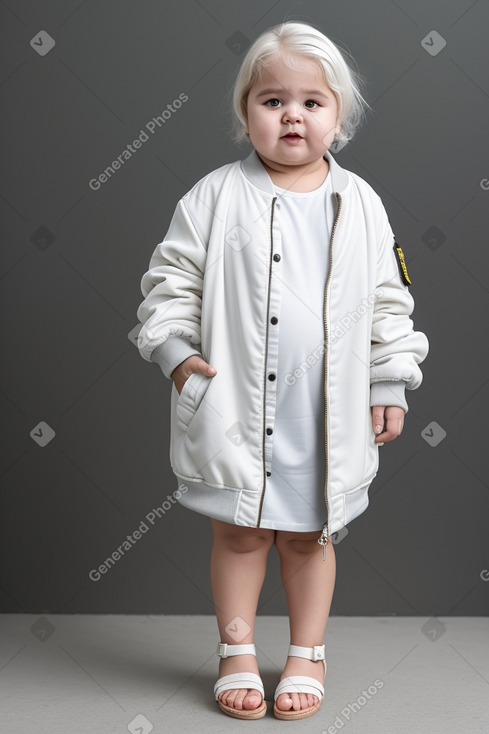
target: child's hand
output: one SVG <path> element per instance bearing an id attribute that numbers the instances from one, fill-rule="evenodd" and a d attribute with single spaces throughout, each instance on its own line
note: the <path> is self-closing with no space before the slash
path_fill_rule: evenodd
<path id="1" fill-rule="evenodd" d="M 203 359 L 197 355 L 193 354 L 176 367 L 171 374 L 171 376 L 178 392 L 180 394 L 184 384 L 190 375 L 195 372 L 198 372 L 207 376 L 213 377 L 217 374 L 217 370 Z"/>
<path id="2" fill-rule="evenodd" d="M 392 441 L 400 435 L 403 429 L 405 412 L 401 407 L 395 406 L 390 406 L 386 407 L 380 406 L 372 406 L 372 416 L 373 430 L 376 435 L 375 442 L 381 446 L 385 442 Z"/>

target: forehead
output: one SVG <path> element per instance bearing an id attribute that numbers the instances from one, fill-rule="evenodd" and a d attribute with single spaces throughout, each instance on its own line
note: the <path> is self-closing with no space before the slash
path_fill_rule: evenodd
<path id="1" fill-rule="evenodd" d="M 319 64 L 311 58 L 295 54 L 289 54 L 287 60 L 279 56 L 268 62 L 261 72 L 257 80 L 253 86 L 256 88 L 265 86 L 270 87 L 278 87 L 286 89 L 308 86 L 313 84 L 329 91 L 329 88 L 323 70 Z"/>

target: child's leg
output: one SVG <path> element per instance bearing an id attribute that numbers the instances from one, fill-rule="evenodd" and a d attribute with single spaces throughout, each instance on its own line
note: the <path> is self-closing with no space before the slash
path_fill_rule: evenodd
<path id="1" fill-rule="evenodd" d="M 283 531 L 276 531 L 276 545 L 281 561 L 281 575 L 288 602 L 290 623 L 290 643 L 298 646 L 311 647 L 322 644 L 333 595 L 336 571 L 334 547 L 330 538 L 326 547 L 326 560 L 323 562 L 323 550 L 317 541 L 319 532 L 303 533 Z M 312 661 L 302 658 L 292 656 L 287 658 L 287 662 L 280 680 L 290 675 L 303 675 L 313 677 L 323 683 L 325 667 L 322 661 Z M 291 696 L 282 693 L 277 700 L 277 707 L 285 710 L 307 708 L 318 702 L 318 698 L 310 694 L 291 692 Z"/>
<path id="2" fill-rule="evenodd" d="M 268 553 L 274 542 L 276 530 L 239 526 L 211 519 L 214 538 L 211 556 L 211 582 L 220 637 L 220 641 L 230 644 L 246 644 L 254 642 L 254 628 L 257 605 L 266 572 Z M 239 709 L 254 709 L 260 706 L 262 699 L 260 692 L 255 689 L 232 689 L 221 693 L 220 700 L 227 705 Z M 239 655 L 220 659 L 219 670 L 219 677 L 237 672 L 249 672 L 259 674 L 255 655 Z M 236 619 L 236 632 L 229 634 L 225 628 Z"/>

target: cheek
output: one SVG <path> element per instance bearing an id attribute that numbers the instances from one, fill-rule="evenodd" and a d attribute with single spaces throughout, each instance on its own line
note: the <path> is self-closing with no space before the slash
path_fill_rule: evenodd
<path id="1" fill-rule="evenodd" d="M 270 119 L 268 116 L 264 115 L 259 112 L 255 112 L 249 119 L 250 129 L 257 136 L 262 138 L 267 137 L 271 130 Z"/>

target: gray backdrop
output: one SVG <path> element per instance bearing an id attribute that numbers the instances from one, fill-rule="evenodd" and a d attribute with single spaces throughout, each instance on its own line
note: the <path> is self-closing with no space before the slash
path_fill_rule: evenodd
<path id="1" fill-rule="evenodd" d="M 487 613 L 489 562 L 487 535 L 487 329 L 484 324 L 488 301 L 487 220 L 489 185 L 486 138 L 488 126 L 487 38 L 488 2 L 465 0 L 446 2 L 324 2 L 189 0 L 185 2 L 8 2 L 0 4 L 3 58 L 1 92 L 4 160 L 1 188 L 4 237 L 1 282 L 4 352 L 1 390 L 4 419 L 0 548 L 4 562 L 0 593 L 2 611 L 48 613 L 214 613 L 209 579 L 210 519 L 175 505 L 151 525 L 146 518 L 177 486 L 169 464 L 169 407 L 171 383 L 138 354 L 136 310 L 142 299 L 139 284 L 156 244 L 163 239 L 177 200 L 205 173 L 248 154 L 230 139 L 229 91 L 247 44 L 266 28 L 284 20 L 304 20 L 316 25 L 353 55 L 367 80 L 366 97 L 375 110 L 352 143 L 336 154 L 338 163 L 365 178 L 382 197 L 399 244 L 404 248 L 416 298 L 415 326 L 429 336 L 432 351 L 423 366 L 424 384 L 408 396 L 410 407 L 402 438 L 381 449 L 381 468 L 370 489 L 370 506 L 336 546 L 338 572 L 332 615 L 422 615 L 429 630 L 441 628 L 437 615 L 478 615 Z M 258 614 L 287 613 L 274 547 Z M 149 134 L 109 179 L 97 186 L 92 183 L 144 130 Z M 97 580 L 89 576 L 130 535 L 131 549 Z M 189 98 L 150 132 L 151 121 L 183 94 Z M 134 533 L 144 522 L 148 528 L 136 541 Z"/>

